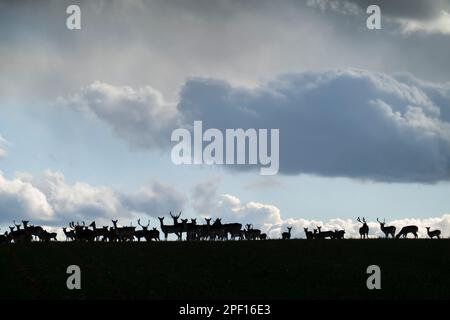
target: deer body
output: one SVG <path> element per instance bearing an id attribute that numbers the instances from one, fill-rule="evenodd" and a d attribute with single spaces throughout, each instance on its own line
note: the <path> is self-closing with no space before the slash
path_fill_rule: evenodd
<path id="1" fill-rule="evenodd" d="M 414 225 L 411 225 L 403 227 L 397 235 L 396 237 L 397 239 L 401 237 L 406 238 L 409 233 L 412 233 L 416 239 L 417 237 L 418 239 L 417 231 L 418 233 L 418 227 Z"/>
<path id="2" fill-rule="evenodd" d="M 287 232 L 283 232 L 282 235 L 282 240 L 289 240 L 291 237 L 291 233 L 292 227 L 288 227 L 287 229 L 289 230 Z"/>
<path id="3" fill-rule="evenodd" d="M 362 239 L 368 238 L 369 230 L 369 228 L 364 217 L 362 222 L 358 216 L 357 221 L 361 223 L 362 225 L 359 229 L 360 238 L 364 238 Z"/>
<path id="4" fill-rule="evenodd" d="M 430 227 L 426 227 L 428 236 L 429 236 L 431 240 L 432 239 L 435 237 L 439 239 L 440 239 L 441 231 L 436 229 L 437 230 L 430 231 Z"/>
<path id="5" fill-rule="evenodd" d="M 395 237 L 396 227 L 394 226 L 385 226 L 385 219 L 382 223 L 377 217 L 377 222 L 379 222 L 381 230 L 385 235 L 386 238 L 388 238 L 390 234 L 393 239 Z"/>

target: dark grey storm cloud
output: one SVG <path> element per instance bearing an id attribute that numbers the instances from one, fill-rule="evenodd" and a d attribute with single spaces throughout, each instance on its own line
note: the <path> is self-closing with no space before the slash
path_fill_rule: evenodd
<path id="1" fill-rule="evenodd" d="M 154 90 L 136 90 L 120 88 L 98 83 L 66 100 L 69 105 L 83 105 L 84 109 L 108 123 L 123 138 L 134 144 L 139 136 L 139 147 L 169 149 L 171 130 L 180 127 L 190 128 L 195 120 L 202 120 L 204 129 L 213 128 L 224 130 L 230 128 L 280 128 L 280 173 L 291 175 L 305 173 L 334 177 L 338 176 L 381 181 L 422 182 L 428 183 L 450 179 L 450 84 L 425 82 L 407 74 L 390 75 L 353 69 L 343 71 L 309 72 L 284 75 L 251 89 L 233 86 L 225 81 L 206 78 L 192 78 L 186 81 L 181 91 L 178 105 L 169 118 L 153 111 L 159 109 L 155 99 L 149 104 L 146 95 Z M 143 119 L 124 115 L 125 110 L 128 115 L 144 113 L 149 114 L 147 127 L 141 123 Z M 242 170 L 248 170 L 246 166 L 238 167 Z"/>

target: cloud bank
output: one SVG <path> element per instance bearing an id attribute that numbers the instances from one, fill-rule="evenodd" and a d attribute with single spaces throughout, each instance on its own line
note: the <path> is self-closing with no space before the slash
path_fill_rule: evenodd
<path id="1" fill-rule="evenodd" d="M 100 223 L 110 224 L 110 219 L 118 219 L 124 222 L 135 220 L 140 216 L 151 216 L 155 217 L 173 210 L 182 210 L 186 201 L 185 196 L 170 186 L 155 181 L 151 185 L 143 187 L 137 191 L 128 193 L 120 192 L 104 186 L 94 186 L 81 182 L 69 184 L 61 173 L 46 170 L 38 178 L 26 173 L 18 173 L 13 179 L 8 179 L 0 172 L 0 223 L 10 223 L 14 220 L 28 219 L 38 223 L 44 223 L 48 225 L 57 225 L 66 224 L 70 221 L 87 221 L 95 220 Z"/>
<path id="2" fill-rule="evenodd" d="M 211 128 L 280 128 L 280 173 L 290 175 L 305 173 L 329 177 L 345 177 L 387 182 L 415 182 L 432 183 L 450 179 L 450 83 L 427 83 L 408 74 L 390 75 L 362 70 L 352 69 L 320 72 L 308 72 L 283 75 L 253 88 L 231 86 L 227 81 L 204 78 L 191 78 L 186 81 L 181 90 L 176 108 L 169 104 L 153 89 L 133 89 L 126 87 L 117 87 L 97 82 L 75 94 L 61 99 L 65 104 L 78 107 L 96 116 L 110 125 L 113 130 L 132 145 L 147 148 L 170 149 L 170 131 L 179 127 L 191 128 L 194 120 L 202 120 L 204 129 Z M 240 170 L 248 170 L 248 166 L 233 166 Z"/>

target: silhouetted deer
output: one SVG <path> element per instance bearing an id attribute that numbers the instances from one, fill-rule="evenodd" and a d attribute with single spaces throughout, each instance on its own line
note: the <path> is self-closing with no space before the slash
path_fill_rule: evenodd
<path id="1" fill-rule="evenodd" d="M 94 240 L 97 240 L 97 242 L 100 238 L 101 236 L 102 241 L 106 241 L 106 240 L 109 236 L 109 231 L 107 227 L 97 228 L 96 225 L 95 221 L 94 221 L 88 226 L 92 227 L 93 235 Z"/>
<path id="2" fill-rule="evenodd" d="M 396 237 L 397 239 L 403 236 L 403 238 L 407 238 L 407 236 L 410 232 L 411 233 L 413 234 L 415 238 L 418 238 L 417 231 L 418 233 L 418 227 L 414 225 L 411 225 L 403 227 L 397 235 Z"/>
<path id="3" fill-rule="evenodd" d="M 314 235 L 313 232 L 308 230 L 308 228 L 304 228 L 304 232 L 305 232 L 306 239 L 311 240 L 309 239 L 314 239 Z"/>
<path id="4" fill-rule="evenodd" d="M 359 233 L 361 238 L 368 238 L 369 230 L 369 228 L 364 217 L 363 218 L 362 222 L 358 216 L 357 221 L 361 223 L 362 225 L 359 229 Z"/>
<path id="5" fill-rule="evenodd" d="M 160 219 L 160 223 L 161 231 L 163 232 L 166 241 L 169 234 L 173 234 L 177 235 L 178 239 L 178 240 L 182 240 L 182 234 L 181 232 L 182 226 L 181 224 L 175 225 L 165 225 L 164 222 L 164 217 L 158 217 L 159 221 Z"/>
<path id="6" fill-rule="evenodd" d="M 11 242 L 10 241 L 10 237 L 8 233 L 8 232 L 5 231 L 3 235 L 0 235 L 0 244 L 7 243 Z"/>
<path id="7" fill-rule="evenodd" d="M 328 238 L 333 239 L 334 237 L 334 232 L 332 231 L 323 231 L 322 233 L 321 228 L 322 228 L 321 226 L 317 226 L 318 234 L 319 235 L 317 235 L 319 239 L 324 239 Z"/>
<path id="8" fill-rule="evenodd" d="M 221 218 L 216 218 L 216 219 L 212 225 L 211 224 L 210 235 L 210 239 L 213 240 L 217 240 L 215 239 L 222 240 L 226 240 L 228 237 L 227 231 L 221 221 Z"/>
<path id="9" fill-rule="evenodd" d="M 291 233 L 292 227 L 287 227 L 288 231 L 287 232 L 283 232 L 282 235 L 282 240 L 289 240 L 291 237 Z"/>
<path id="10" fill-rule="evenodd" d="M 334 234 L 334 239 L 339 239 L 337 240 L 344 239 L 345 234 L 345 230 L 339 230 L 335 229 Z"/>
<path id="11" fill-rule="evenodd" d="M 228 224 L 223 224 L 224 232 L 225 232 L 227 236 L 229 232 L 230 236 L 230 238 L 234 240 L 236 237 L 240 237 L 241 234 L 242 224 L 238 223 L 226 223 Z"/>
<path id="12" fill-rule="evenodd" d="M 57 233 L 53 232 L 49 232 L 45 230 L 44 229 L 40 236 L 40 239 L 45 242 L 51 241 L 52 239 L 56 241 L 57 241 Z"/>
<path id="13" fill-rule="evenodd" d="M 114 226 L 114 230 L 116 234 L 119 241 L 133 241 L 134 237 L 135 229 L 136 228 L 132 226 L 118 227 L 117 226 L 118 220 L 112 220 L 113 226 Z"/>
<path id="14" fill-rule="evenodd" d="M 260 238 L 261 230 L 257 229 L 254 229 L 252 224 L 246 224 L 245 237 L 248 240 L 255 240 L 259 238 Z"/>
<path id="15" fill-rule="evenodd" d="M 29 242 L 32 240 L 32 236 L 30 235 L 26 229 L 22 229 L 20 228 L 21 226 L 20 224 L 16 224 L 14 220 L 14 226 L 15 226 L 16 230 L 14 230 L 14 227 L 10 227 L 10 238 L 15 242 L 13 243 L 24 242 Z"/>
<path id="16" fill-rule="evenodd" d="M 63 230 L 63 232 L 66 237 L 66 241 L 73 240 L 75 240 L 75 234 L 74 230 L 69 230 L 68 232 L 66 227 L 65 227 L 61 229 Z"/>
<path id="17" fill-rule="evenodd" d="M 83 220 L 83 225 L 80 225 L 78 221 L 76 225 L 74 224 L 76 223 L 72 222 L 68 225 L 74 230 L 75 235 L 75 239 L 78 241 L 93 241 L 95 236 L 93 231 L 87 228 L 86 227 L 84 222 Z"/>
<path id="18" fill-rule="evenodd" d="M 266 240 L 267 238 L 267 234 L 265 233 L 261 233 L 260 236 L 260 240 Z"/>
<path id="19" fill-rule="evenodd" d="M 150 224 L 150 220 L 148 220 L 148 224 L 147 225 L 143 225 L 140 223 L 140 219 L 138 219 L 138 225 L 142 227 L 142 230 L 138 230 L 134 232 L 134 238 L 135 236 L 139 243 L 142 237 L 143 238 L 145 239 L 145 237 L 148 232 L 148 228 Z"/>
<path id="20" fill-rule="evenodd" d="M 436 238 L 440 239 L 441 231 L 437 229 L 432 231 L 430 231 L 430 227 L 426 227 L 428 236 L 432 239 L 435 237 L 438 237 Z"/>
<path id="21" fill-rule="evenodd" d="M 377 217 L 377 221 L 380 225 L 381 230 L 385 235 L 386 238 L 388 238 L 390 234 L 391 235 L 393 239 L 395 237 L 396 227 L 394 226 L 385 226 L 385 218 L 383 222 L 381 222 Z"/>

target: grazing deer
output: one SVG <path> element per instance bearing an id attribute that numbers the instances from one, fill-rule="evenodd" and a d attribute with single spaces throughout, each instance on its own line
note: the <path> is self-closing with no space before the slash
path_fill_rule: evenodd
<path id="1" fill-rule="evenodd" d="M 319 235 L 317 235 L 319 239 L 327 239 L 325 238 L 333 239 L 334 237 L 334 232 L 332 231 L 321 231 L 322 226 L 317 226 L 318 234 Z"/>
<path id="2" fill-rule="evenodd" d="M 339 240 L 344 239 L 345 234 L 345 230 L 339 230 L 335 229 L 334 234 L 334 239 L 338 239 Z"/>
<path id="3" fill-rule="evenodd" d="M 432 231 L 430 231 L 430 227 L 426 227 L 428 236 L 432 239 L 435 237 L 439 239 L 440 239 L 441 231 L 437 229 Z"/>
<path id="4" fill-rule="evenodd" d="M 390 237 L 388 236 L 391 235 L 393 239 L 395 236 L 396 227 L 394 226 L 385 226 L 385 218 L 383 222 L 381 222 L 377 217 L 377 221 L 380 225 L 381 230 L 385 235 L 386 238 Z"/>
<path id="5" fill-rule="evenodd" d="M 66 238 L 66 241 L 73 240 L 75 240 L 75 234 L 74 230 L 69 230 L 68 232 L 66 227 L 65 227 L 63 228 L 62 229 L 64 234 Z"/>
<path id="6" fill-rule="evenodd" d="M 305 232 L 306 239 L 311 240 L 309 239 L 314 239 L 314 235 L 313 232 L 308 230 L 308 228 L 304 228 L 304 232 Z"/>
<path id="7" fill-rule="evenodd" d="M 159 221 L 160 219 L 160 224 L 161 230 L 164 234 L 166 242 L 169 234 L 175 234 L 180 242 L 182 239 L 182 225 L 178 223 L 178 225 L 165 225 L 164 222 L 164 217 L 158 217 Z"/>
<path id="8" fill-rule="evenodd" d="M 282 235 L 282 240 L 289 240 L 291 237 L 291 233 L 292 227 L 287 227 L 288 231 L 287 232 L 283 232 Z"/>
<path id="9" fill-rule="evenodd" d="M 412 233 L 416 239 L 417 237 L 418 239 L 417 231 L 418 233 L 418 227 L 414 225 L 411 225 L 403 227 L 397 235 L 396 237 L 397 239 L 401 237 L 406 238 L 409 233 Z"/>
<path id="10" fill-rule="evenodd" d="M 363 216 L 362 222 L 358 216 L 357 221 L 361 223 L 362 225 L 359 229 L 360 238 L 368 238 L 369 230 L 369 228 L 364 217 Z"/>

